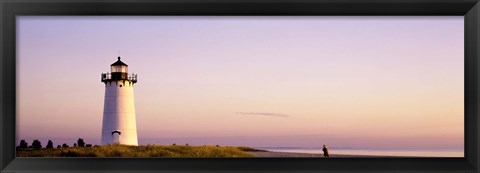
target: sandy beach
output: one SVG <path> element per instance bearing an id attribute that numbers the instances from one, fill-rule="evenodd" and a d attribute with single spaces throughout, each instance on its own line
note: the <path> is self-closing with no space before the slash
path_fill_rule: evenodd
<path id="1" fill-rule="evenodd" d="M 324 158 L 322 154 L 301 153 L 282 152 L 264 151 L 260 151 L 258 152 L 248 152 L 251 154 L 255 155 L 255 157 L 267 158 L 270 157 L 274 158 L 281 157 L 293 157 L 291 158 L 300 157 L 304 157 L 309 158 L 313 157 L 320 158 Z M 397 158 L 400 156 L 381 156 L 361 155 L 346 155 L 330 154 L 330 158 Z"/>

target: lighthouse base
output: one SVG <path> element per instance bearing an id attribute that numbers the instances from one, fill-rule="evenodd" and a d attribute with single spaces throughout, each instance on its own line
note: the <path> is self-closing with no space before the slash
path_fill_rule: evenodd
<path id="1" fill-rule="evenodd" d="M 103 129 L 102 132 L 102 136 L 101 143 L 102 145 L 113 144 L 130 145 L 134 146 L 138 146 L 137 134 L 136 130 L 125 130 L 117 129 Z"/>

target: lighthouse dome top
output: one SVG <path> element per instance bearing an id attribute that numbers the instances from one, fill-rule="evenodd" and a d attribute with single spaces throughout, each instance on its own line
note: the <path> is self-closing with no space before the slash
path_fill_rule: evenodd
<path id="1" fill-rule="evenodd" d="M 110 65 L 113 66 L 128 66 L 128 65 L 121 61 L 119 56 L 118 59 L 118 60 L 112 64 Z"/>
<path id="2" fill-rule="evenodd" d="M 127 73 L 128 71 L 128 65 L 121 61 L 119 56 L 118 59 L 115 63 L 114 62 L 111 66 L 111 72 L 114 73 L 119 73 L 117 72 L 123 73 Z"/>

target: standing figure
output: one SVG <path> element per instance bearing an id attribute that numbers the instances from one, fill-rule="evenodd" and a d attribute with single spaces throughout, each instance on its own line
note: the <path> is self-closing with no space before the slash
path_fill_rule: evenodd
<path id="1" fill-rule="evenodd" d="M 324 143 L 322 151 L 324 152 L 324 157 L 330 157 L 328 149 Z"/>

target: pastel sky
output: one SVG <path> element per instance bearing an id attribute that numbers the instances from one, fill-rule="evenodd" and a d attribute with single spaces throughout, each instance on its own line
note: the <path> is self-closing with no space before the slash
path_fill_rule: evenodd
<path id="1" fill-rule="evenodd" d="M 138 73 L 138 83 L 134 85 L 138 133 L 141 144 L 152 143 L 166 144 L 175 142 L 179 143 L 266 146 L 319 146 L 325 143 L 331 146 L 345 147 L 400 148 L 463 148 L 464 96 L 464 16 L 394 17 L 311 16 L 307 17 L 213 17 L 176 16 L 112 17 L 20 16 L 17 21 L 17 140 L 39 138 L 69 139 L 86 138 L 93 143 L 99 143 L 103 113 L 104 85 L 100 80 L 100 74 L 107 71 L 119 54 L 129 67 L 129 72 Z"/>

